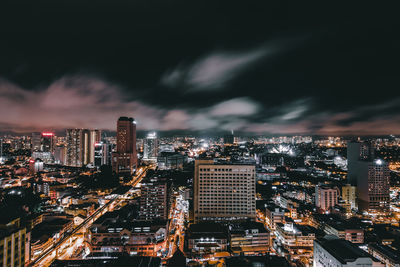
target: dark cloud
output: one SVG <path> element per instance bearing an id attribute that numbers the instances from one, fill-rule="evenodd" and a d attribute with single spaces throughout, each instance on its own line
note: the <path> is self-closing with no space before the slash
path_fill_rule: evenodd
<path id="1" fill-rule="evenodd" d="M 167 131 L 224 131 L 233 130 L 253 133 L 372 134 L 399 133 L 400 101 L 398 70 L 400 38 L 397 34 L 399 23 L 395 9 L 385 6 L 349 3 L 332 5 L 328 3 L 308 4 L 300 3 L 287 6 L 263 2 L 244 5 L 229 1 L 202 1 L 198 3 L 177 0 L 165 2 L 153 1 L 98 1 L 94 4 L 84 1 L 2 1 L 0 10 L 0 130 L 61 129 L 68 127 L 90 127 L 114 130 L 117 116 L 128 115 L 137 118 L 140 129 Z"/>

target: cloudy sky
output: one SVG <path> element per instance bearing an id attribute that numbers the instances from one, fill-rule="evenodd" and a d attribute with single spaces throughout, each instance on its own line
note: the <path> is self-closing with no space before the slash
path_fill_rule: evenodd
<path id="1" fill-rule="evenodd" d="M 399 57 L 400 39 L 397 9 L 383 4 L 369 6 L 348 2 L 344 4 L 333 2 L 308 5 L 303 2 L 287 6 L 271 3 L 276 1 L 256 1 L 245 4 L 240 1 L 159 1 L 153 0 L 73 1 L 16 1 L 3 1 L 0 5 L 0 132 L 27 132 L 37 130 L 60 130 L 73 127 L 82 127 L 114 130 L 118 116 L 133 116 L 138 122 L 138 129 L 168 132 L 223 132 L 232 130 L 254 134 L 400 134 L 400 106 Z"/>

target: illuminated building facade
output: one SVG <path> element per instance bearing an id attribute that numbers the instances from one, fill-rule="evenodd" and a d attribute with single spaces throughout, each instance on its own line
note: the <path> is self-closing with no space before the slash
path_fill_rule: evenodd
<path id="1" fill-rule="evenodd" d="M 170 187 L 167 180 L 165 179 L 155 177 L 143 182 L 141 186 L 140 209 L 140 220 L 147 220 L 145 221 L 154 220 L 167 220 L 168 218 L 169 207 Z"/>
<path id="2" fill-rule="evenodd" d="M 66 164 L 67 166 L 80 167 L 82 166 L 82 146 L 81 129 L 67 129 L 66 132 L 66 141 L 67 145 L 66 160 Z"/>
<path id="3" fill-rule="evenodd" d="M 101 132 L 98 130 L 91 130 L 86 129 L 82 130 L 82 157 L 83 165 L 85 166 L 89 164 L 94 164 L 95 156 L 95 144 L 100 142 L 101 140 Z"/>
<path id="4" fill-rule="evenodd" d="M 39 149 L 43 152 L 47 152 L 54 153 L 54 146 L 55 148 L 54 140 L 55 138 L 54 133 L 50 132 L 43 132 L 41 135 L 41 149 Z"/>
<path id="5" fill-rule="evenodd" d="M 349 142 L 347 145 L 347 158 L 348 164 L 347 162 L 348 170 L 348 180 L 349 184 L 353 185 L 357 185 L 358 169 L 358 165 L 360 161 L 372 161 L 374 157 L 374 151 L 373 147 L 370 143 L 364 142 Z"/>
<path id="6" fill-rule="evenodd" d="M 0 225 L 0 266 L 12 266 L 16 267 L 25 266 L 25 261 L 30 259 L 26 259 L 26 228 L 20 227 L 19 218 L 13 221 L 6 224 L 8 225 Z"/>
<path id="7" fill-rule="evenodd" d="M 137 163 L 136 140 L 136 122 L 133 118 L 123 117 L 119 117 L 117 124 L 117 151 L 113 155 L 112 165 L 113 167 L 113 171 L 119 174 L 126 174 L 131 175 L 136 169 Z"/>
<path id="8" fill-rule="evenodd" d="M 334 187 L 334 188 L 323 185 L 317 185 L 315 188 L 315 203 L 316 207 L 320 209 L 323 213 L 328 211 L 336 205 L 338 204 L 338 198 L 339 192 L 338 188 Z"/>
<path id="9" fill-rule="evenodd" d="M 212 160 L 195 160 L 194 191 L 194 218 L 195 222 L 203 220 L 241 220 L 249 218 L 254 219 L 256 215 L 255 204 L 255 165 L 225 164 L 216 163 Z"/>
<path id="10" fill-rule="evenodd" d="M 357 183 L 358 203 L 359 209 L 364 210 L 372 209 L 375 210 L 385 210 L 389 208 L 389 204 L 390 198 L 389 194 L 390 184 L 390 170 L 387 162 L 377 159 L 378 160 L 367 162 L 359 162 L 358 167 L 358 179 Z"/>
<path id="11" fill-rule="evenodd" d="M 253 255 L 261 253 L 266 253 L 269 251 L 270 241 L 270 236 L 268 231 L 267 231 L 262 223 L 254 222 L 245 222 L 247 223 L 236 224 L 230 225 L 230 244 L 232 252 L 237 255 L 243 254 L 246 255 Z"/>
<path id="12" fill-rule="evenodd" d="M 291 259 L 298 259 L 301 257 L 311 257 L 313 249 L 313 242 L 315 239 L 316 229 L 310 226 L 304 225 L 299 225 L 291 223 L 281 224 L 283 223 L 277 223 L 275 232 L 277 245 L 283 248 L 284 253 L 288 253 Z"/>
<path id="13" fill-rule="evenodd" d="M 363 142 L 350 142 L 347 146 L 348 168 L 348 179 L 350 184 L 357 186 L 358 208 L 361 210 L 386 210 L 389 205 L 390 170 L 389 169 L 388 163 L 380 159 L 375 159 L 373 146 L 369 143 Z"/>
<path id="14" fill-rule="evenodd" d="M 285 221 L 285 209 L 283 209 L 275 205 L 272 205 L 272 204 L 266 207 L 266 222 L 270 229 L 275 229 L 277 223 L 284 223 Z"/>
<path id="15" fill-rule="evenodd" d="M 94 165 L 97 167 L 99 167 L 103 165 L 111 165 L 111 158 L 112 150 L 112 146 L 110 143 L 104 142 L 97 142 L 94 147 Z"/>
<path id="16" fill-rule="evenodd" d="M 349 184 L 348 184 L 342 187 L 342 198 L 345 202 L 345 203 L 349 205 L 350 209 L 356 209 L 357 205 L 356 204 L 356 187 Z"/>
<path id="17" fill-rule="evenodd" d="M 66 134 L 67 151 L 66 154 L 66 165 L 76 167 L 80 167 L 85 166 L 89 164 L 94 164 L 95 152 L 95 144 L 101 141 L 101 133 L 99 130 L 77 129 L 67 129 Z"/>
<path id="18" fill-rule="evenodd" d="M 148 134 L 144 141 L 144 145 L 143 158 L 144 160 L 157 161 L 158 151 L 158 141 L 157 134 L 154 132 Z"/>

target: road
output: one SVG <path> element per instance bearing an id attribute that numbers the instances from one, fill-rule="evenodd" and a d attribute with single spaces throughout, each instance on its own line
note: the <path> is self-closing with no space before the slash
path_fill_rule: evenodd
<path id="1" fill-rule="evenodd" d="M 166 259 L 172 257 L 177 248 L 177 243 L 179 239 L 179 248 L 183 251 L 184 238 L 183 234 L 184 232 L 184 228 L 185 216 L 187 216 L 188 208 L 188 204 L 180 193 L 176 198 L 173 206 L 171 210 L 171 219 L 170 226 L 168 230 L 167 237 L 166 248 L 168 248 L 168 253 Z M 174 233 L 172 235 L 171 233 L 174 229 Z"/>
<path id="2" fill-rule="evenodd" d="M 98 208 L 93 214 L 88 217 L 79 225 L 75 227 L 72 231 L 68 233 L 62 238 L 45 251 L 32 261 L 30 262 L 28 266 L 47 266 L 51 264 L 57 257 L 56 253 L 59 248 L 67 243 L 68 240 L 71 243 L 72 238 L 78 234 L 80 230 L 90 227 L 91 224 L 102 215 L 109 210 L 112 205 L 117 200 L 121 197 L 123 197 L 129 193 L 129 191 L 123 195 L 116 195 L 108 202 L 104 205 Z M 139 170 L 138 173 L 128 184 L 134 187 L 142 180 L 146 173 L 149 167 L 145 167 Z M 60 258 L 66 258 L 63 253 Z M 77 238 L 74 243 L 81 239 Z M 72 243 L 72 247 L 76 246 Z"/>

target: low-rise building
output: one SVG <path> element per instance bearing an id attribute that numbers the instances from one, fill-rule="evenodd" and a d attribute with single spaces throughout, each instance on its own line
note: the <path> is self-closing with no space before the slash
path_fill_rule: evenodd
<path id="1" fill-rule="evenodd" d="M 325 267 L 355 267 L 359 266 L 368 267 L 383 267 L 384 265 L 379 262 L 366 252 L 361 249 L 354 244 L 346 240 L 340 239 L 321 239 L 314 241 L 314 262 L 313 266 L 316 267 L 324 266 Z"/>
<path id="2" fill-rule="evenodd" d="M 113 220 L 104 220 L 101 222 L 95 222 L 89 230 L 89 242 L 91 245 L 93 252 L 126 252 L 131 255 L 148 256 L 161 256 L 161 251 L 165 246 L 167 223 L 166 221 L 147 221 L 125 222 L 111 219 Z"/>
<path id="3" fill-rule="evenodd" d="M 328 234 L 336 236 L 337 238 L 344 239 L 353 243 L 364 243 L 364 230 L 360 228 L 354 226 L 344 221 L 331 221 L 325 224 L 325 226 L 324 231 Z"/>
<path id="4" fill-rule="evenodd" d="M 187 252 L 195 256 L 205 255 L 209 255 L 218 252 L 226 252 L 228 249 L 228 235 L 225 227 L 217 223 L 209 222 L 200 222 L 202 223 L 192 224 L 187 231 L 187 237 L 185 241 L 186 243 Z"/>
<path id="5" fill-rule="evenodd" d="M 271 204 L 266 207 L 266 222 L 270 229 L 274 230 L 276 226 L 277 223 L 284 223 L 285 221 L 285 214 L 286 210 L 277 206 L 278 205 Z"/>
<path id="6" fill-rule="evenodd" d="M 305 225 L 301 225 L 290 223 L 283 224 L 281 223 L 277 223 L 275 232 L 276 238 L 277 246 L 281 248 L 281 254 L 288 256 L 293 260 L 298 259 L 300 256 L 305 257 L 311 257 L 313 249 L 313 242 L 316 237 L 316 229 L 310 226 Z"/>
<path id="7" fill-rule="evenodd" d="M 368 251 L 371 255 L 379 260 L 387 266 L 385 267 L 400 267 L 400 252 L 391 248 L 391 247 L 376 243 L 374 244 L 369 244 L 368 247 Z"/>
<path id="8" fill-rule="evenodd" d="M 230 244 L 231 250 L 233 254 L 238 255 L 242 254 L 249 255 L 262 253 L 266 253 L 269 251 L 270 243 L 270 236 L 268 231 L 267 231 L 262 223 L 252 222 L 244 222 L 246 223 L 234 224 L 229 227 L 230 231 Z"/>

